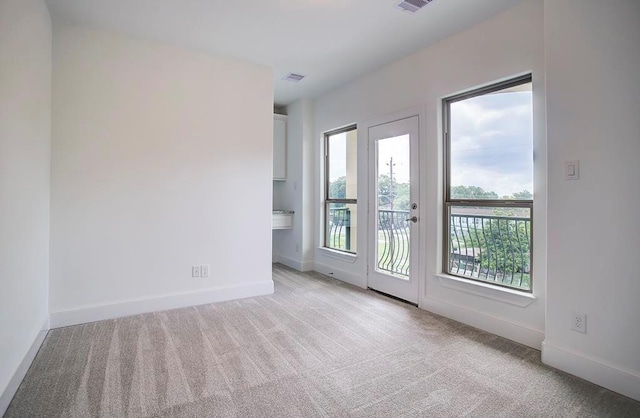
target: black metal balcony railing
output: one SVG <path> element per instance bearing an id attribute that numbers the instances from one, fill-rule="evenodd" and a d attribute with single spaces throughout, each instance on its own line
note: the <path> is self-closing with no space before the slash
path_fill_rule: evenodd
<path id="1" fill-rule="evenodd" d="M 449 273 L 526 290 L 531 290 L 530 270 L 531 218 L 501 216 L 452 214 L 450 218 L 450 226 Z M 410 264 L 410 244 L 409 211 L 391 210 L 378 210 L 378 221 L 377 242 L 378 248 L 377 269 L 397 275 L 408 277 Z M 351 210 L 346 208 L 331 208 L 329 212 L 328 234 L 327 247 L 348 251 L 352 248 L 351 219 Z"/>
<path id="2" fill-rule="evenodd" d="M 408 219 L 410 211 L 398 210 L 378 210 L 378 256 L 377 265 L 378 269 L 402 276 L 409 276 L 410 258 L 410 232 Z"/>
<path id="3" fill-rule="evenodd" d="M 522 289 L 531 290 L 530 273 L 531 224 L 530 218 L 498 216 L 451 214 L 450 219 L 449 273 Z"/>
<path id="4" fill-rule="evenodd" d="M 329 218 L 327 226 L 327 236 L 326 245 L 330 248 L 347 251 L 351 251 L 351 210 L 347 208 L 331 208 L 329 211 Z"/>
<path id="5" fill-rule="evenodd" d="M 410 253 L 409 238 L 409 225 L 407 220 L 410 211 L 384 210 L 379 210 L 378 225 L 378 258 L 377 263 L 378 269 L 407 277 L 409 273 L 409 257 Z M 331 248 L 347 251 L 352 249 L 351 220 L 351 210 L 346 208 L 330 208 L 329 213 L 329 220 L 327 228 L 327 240 L 326 245 Z"/>

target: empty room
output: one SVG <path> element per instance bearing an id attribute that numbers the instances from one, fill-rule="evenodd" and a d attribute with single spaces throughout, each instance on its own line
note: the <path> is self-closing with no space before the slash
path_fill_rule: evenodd
<path id="1" fill-rule="evenodd" d="M 634 0 L 257 0 L 241 2 L 209 0 L 0 0 L 0 417 L 584 417 L 639 417 L 640 405 L 640 282 L 635 262 L 640 250 L 640 163 L 640 1 Z"/>

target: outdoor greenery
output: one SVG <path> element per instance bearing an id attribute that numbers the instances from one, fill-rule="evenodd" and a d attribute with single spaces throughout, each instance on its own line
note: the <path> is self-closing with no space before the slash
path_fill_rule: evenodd
<path id="1" fill-rule="evenodd" d="M 476 275 L 488 277 L 493 276 L 500 282 L 514 286 L 529 289 L 530 285 L 529 269 L 530 269 L 531 224 L 527 217 L 522 217 L 522 213 L 517 213 L 517 209 L 499 208 L 492 208 L 491 218 L 487 218 L 480 215 L 459 215 L 462 219 L 467 218 L 466 225 L 461 219 L 462 225 L 453 225 L 459 229 L 463 227 L 464 231 L 457 231 L 462 238 L 456 236 L 456 231 L 452 231 L 451 240 L 455 247 L 470 248 L 478 249 L 476 256 L 480 271 Z M 451 197 L 463 199 L 498 199 L 498 194 L 492 191 L 486 191 L 479 187 L 473 186 L 458 186 L 451 189 Z M 503 196 L 502 199 L 529 200 L 533 198 L 531 192 L 524 190 L 509 196 Z M 474 220 L 481 220 L 479 225 L 473 224 Z M 460 251 L 465 254 L 469 256 L 466 252 Z M 466 265 L 463 270 L 467 269 Z"/>
<path id="2" fill-rule="evenodd" d="M 380 175 L 378 181 L 378 185 L 379 207 L 384 209 L 405 210 L 409 210 L 410 204 L 410 190 L 409 183 L 398 183 L 395 179 L 392 181 L 389 175 Z M 329 196 L 334 199 L 342 199 L 346 198 L 346 177 L 342 176 L 330 183 L 329 188 Z"/>
<path id="3" fill-rule="evenodd" d="M 451 198 L 458 199 L 466 199 L 470 200 L 479 199 L 499 199 L 498 194 L 492 191 L 486 191 L 480 187 L 474 186 L 456 186 L 452 187 L 450 192 Z"/>
<path id="4" fill-rule="evenodd" d="M 459 186 L 455 186 L 451 188 L 451 198 L 455 199 L 478 200 L 495 200 L 499 199 L 512 200 L 532 200 L 533 196 L 531 192 L 526 190 L 514 193 L 510 196 L 502 196 L 501 199 L 495 191 L 486 191 L 482 188 L 477 186 L 465 186 L 461 185 Z"/>
<path id="5" fill-rule="evenodd" d="M 393 180 L 387 175 L 380 175 L 378 178 L 378 197 L 379 201 L 378 203 L 380 208 L 399 210 L 409 210 L 410 206 L 410 187 L 409 183 L 398 183 L 397 181 Z"/>
<path id="6" fill-rule="evenodd" d="M 346 198 L 346 176 L 341 176 L 334 181 L 329 183 L 329 197 L 333 199 L 342 199 Z"/>
<path id="7" fill-rule="evenodd" d="M 514 274 L 528 272 L 530 245 L 530 229 L 530 223 L 508 219 L 488 219 L 489 225 L 484 225 L 480 241 L 481 248 L 486 248 L 486 253 L 481 258 L 481 267 L 487 268 L 492 271 L 511 272 Z M 494 214 L 498 216 L 511 217 L 516 215 L 512 212 L 494 210 Z"/>
<path id="8" fill-rule="evenodd" d="M 489 214 L 461 215 L 470 217 L 469 223 L 455 226 L 464 229 L 464 235 L 459 232 L 457 238 L 452 230 L 452 247 L 458 250 L 469 248 L 477 249 L 476 256 L 476 267 L 480 268 L 473 275 L 480 278 L 493 276 L 496 281 L 525 289 L 530 289 L 530 265 L 531 225 L 527 217 L 523 217 L 521 209 L 493 208 Z M 379 210 L 408 210 L 410 205 L 410 189 L 408 183 L 398 183 L 387 175 L 380 175 L 378 181 Z M 495 191 L 487 191 L 477 186 L 457 186 L 451 188 L 451 197 L 459 199 L 494 199 L 532 200 L 533 196 L 530 191 L 525 190 L 501 197 Z M 390 265 L 380 266 L 384 269 L 396 270 L 400 265 L 392 267 L 391 264 L 401 263 L 403 258 L 398 252 L 403 248 L 408 248 L 408 242 L 400 242 L 408 239 L 408 234 L 394 234 L 393 256 L 385 261 Z M 343 176 L 330 183 L 330 194 L 332 198 L 346 198 L 346 178 Z M 388 254 L 390 244 L 384 234 L 380 235 L 379 231 L 378 248 L 379 262 L 383 262 L 383 254 Z M 469 272 L 470 267 L 462 265 L 461 270 Z M 478 224 L 473 223 L 473 219 L 478 220 Z M 340 237 L 341 245 L 344 238 Z"/>

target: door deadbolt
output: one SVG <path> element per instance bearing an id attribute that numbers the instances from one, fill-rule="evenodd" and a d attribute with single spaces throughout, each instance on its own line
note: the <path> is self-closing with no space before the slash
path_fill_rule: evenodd
<path id="1" fill-rule="evenodd" d="M 411 207 L 413 210 L 417 209 L 417 204 L 415 203 L 414 202 L 411 206 Z"/>

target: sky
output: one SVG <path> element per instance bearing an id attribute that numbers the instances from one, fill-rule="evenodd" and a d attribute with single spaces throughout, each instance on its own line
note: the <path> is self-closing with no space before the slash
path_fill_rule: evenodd
<path id="1" fill-rule="evenodd" d="M 340 177 L 346 176 L 346 133 L 341 133 L 336 135 L 332 135 L 330 138 L 330 150 L 329 179 L 331 183 Z"/>
<path id="2" fill-rule="evenodd" d="M 451 108 L 451 176 L 452 186 L 480 186 L 486 191 L 494 191 L 501 197 L 525 190 L 533 192 L 532 91 L 514 92 L 510 91 L 484 95 L 452 103 Z M 390 156 L 394 157 L 394 179 L 401 184 L 409 181 L 409 153 L 407 136 L 378 140 L 378 167 L 380 174 L 388 174 Z M 331 138 L 331 149 L 330 182 L 345 174 L 346 161 L 344 152 L 338 151 L 346 149 L 346 134 L 339 134 Z"/>
<path id="3" fill-rule="evenodd" d="M 394 181 L 400 183 L 408 183 L 410 175 L 410 166 L 409 135 L 383 139 L 378 141 L 378 171 L 379 175 L 390 175 L 390 169 L 389 164 L 392 157 L 393 159 L 393 173 Z"/>
<path id="4" fill-rule="evenodd" d="M 380 174 L 390 175 L 389 164 L 391 157 L 393 157 L 393 162 L 394 178 L 396 182 L 403 183 L 409 183 L 409 177 L 410 168 L 409 157 L 409 134 L 398 137 L 382 139 L 378 141 L 378 167 Z M 334 181 L 338 178 L 346 175 L 346 133 L 331 136 L 331 142 L 330 171 L 329 175 L 330 181 Z"/>
<path id="5" fill-rule="evenodd" d="M 525 190 L 533 192 L 532 106 L 532 97 L 530 91 L 490 94 L 452 103 L 451 108 L 451 185 L 478 186 L 487 191 L 494 191 L 501 197 Z"/>

